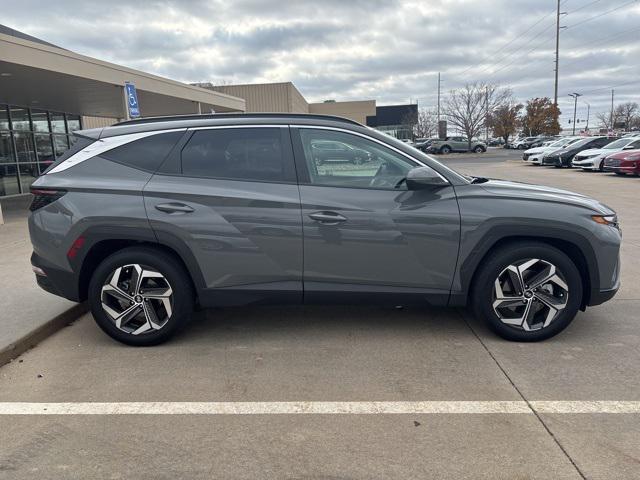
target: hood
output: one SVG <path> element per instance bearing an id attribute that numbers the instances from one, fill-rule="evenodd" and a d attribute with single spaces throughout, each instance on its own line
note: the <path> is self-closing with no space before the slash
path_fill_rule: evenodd
<path id="1" fill-rule="evenodd" d="M 626 150 L 617 152 L 607 156 L 607 158 L 611 158 L 621 160 L 640 160 L 640 148 L 635 150 Z"/>
<path id="2" fill-rule="evenodd" d="M 531 154 L 542 153 L 547 151 L 551 151 L 555 149 L 555 147 L 536 147 L 534 148 L 526 149 L 524 153 Z"/>
<path id="3" fill-rule="evenodd" d="M 586 157 L 604 154 L 609 153 L 613 153 L 617 150 L 605 149 L 600 149 L 597 148 L 593 149 L 589 149 L 581 151 L 579 154 L 580 157 Z"/>
<path id="4" fill-rule="evenodd" d="M 552 187 L 522 183 L 518 182 L 493 179 L 489 179 L 487 182 L 480 184 L 486 191 L 494 195 L 514 199 L 527 199 L 572 205 L 589 209 L 595 213 L 604 214 L 612 214 L 616 212 L 592 198 L 584 195 L 569 191 Z"/>

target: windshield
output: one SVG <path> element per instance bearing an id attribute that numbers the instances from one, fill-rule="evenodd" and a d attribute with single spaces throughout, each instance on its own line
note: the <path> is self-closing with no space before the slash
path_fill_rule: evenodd
<path id="1" fill-rule="evenodd" d="M 633 138 L 623 138 L 625 139 L 620 139 L 613 142 L 603 147 L 603 149 L 613 149 L 622 148 L 627 145 L 633 141 Z"/>
<path id="2" fill-rule="evenodd" d="M 584 145 L 594 140 L 594 138 L 592 137 L 586 137 L 588 138 L 583 138 L 571 143 L 566 145 L 565 148 L 570 147 L 579 147 Z"/>

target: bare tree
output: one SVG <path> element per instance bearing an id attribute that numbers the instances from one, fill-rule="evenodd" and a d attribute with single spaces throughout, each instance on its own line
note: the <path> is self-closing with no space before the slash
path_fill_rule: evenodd
<path id="1" fill-rule="evenodd" d="M 468 84 L 461 88 L 451 91 L 445 102 L 444 109 L 444 115 L 452 125 L 459 128 L 467 137 L 469 150 L 471 147 L 472 139 L 478 135 L 486 124 L 488 115 L 512 96 L 511 90 L 480 82 Z"/>
<path id="2" fill-rule="evenodd" d="M 418 115 L 417 121 L 414 127 L 414 133 L 417 138 L 427 138 L 433 136 L 437 130 L 438 126 L 437 121 L 437 113 L 433 110 L 423 108 L 419 110 Z"/>
<path id="3" fill-rule="evenodd" d="M 638 115 L 640 108 L 637 102 L 627 102 L 622 104 L 617 105 L 614 110 L 614 116 L 619 123 L 624 123 L 625 129 L 629 129 L 634 122 L 634 119 L 638 117 Z"/>
<path id="4" fill-rule="evenodd" d="M 618 119 L 616 109 L 614 109 L 613 114 L 609 111 L 605 112 L 601 112 L 596 115 L 596 117 L 600 122 L 602 128 L 609 130 L 613 130 L 615 124 L 618 123 Z"/>

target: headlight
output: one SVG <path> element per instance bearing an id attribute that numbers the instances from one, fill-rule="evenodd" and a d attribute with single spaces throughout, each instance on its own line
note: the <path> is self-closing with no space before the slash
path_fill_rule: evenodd
<path id="1" fill-rule="evenodd" d="M 591 218 L 597 223 L 604 225 L 613 226 L 611 227 L 619 228 L 618 218 L 616 214 L 611 215 L 592 215 Z"/>

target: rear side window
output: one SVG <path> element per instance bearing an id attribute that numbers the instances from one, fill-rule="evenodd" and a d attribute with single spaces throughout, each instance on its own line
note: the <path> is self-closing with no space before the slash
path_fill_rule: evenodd
<path id="1" fill-rule="evenodd" d="M 155 172 L 174 146 L 183 135 L 184 131 L 176 131 L 152 135 L 120 146 L 100 154 L 100 157 L 138 169 L 151 172 Z"/>
<path id="2" fill-rule="evenodd" d="M 293 162 L 284 145 L 280 128 L 227 128 L 221 129 L 197 130 L 183 149 L 181 157 L 183 175 L 188 176 L 225 179 L 277 182 L 286 182 L 295 180 Z"/>

